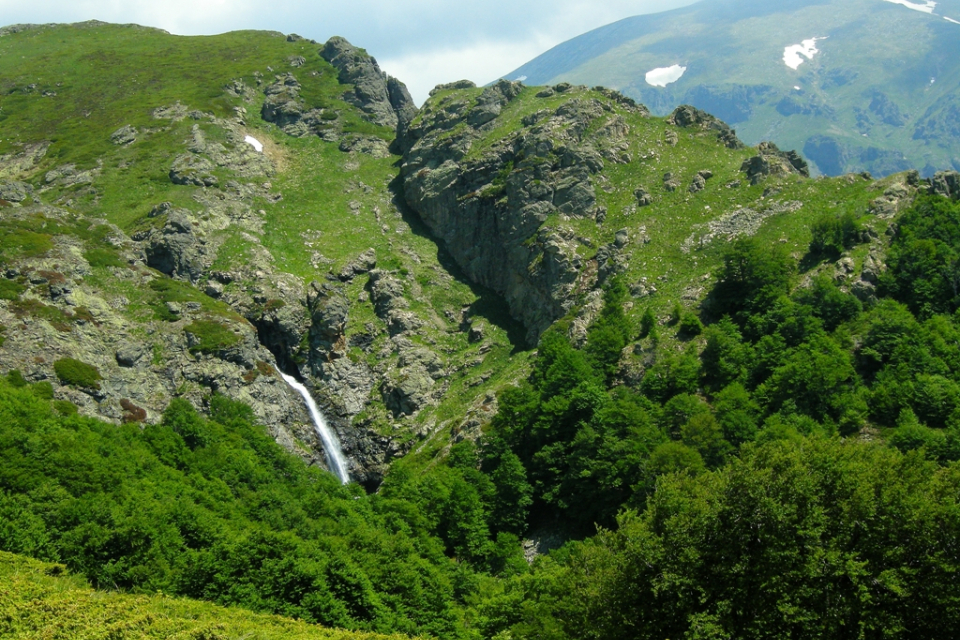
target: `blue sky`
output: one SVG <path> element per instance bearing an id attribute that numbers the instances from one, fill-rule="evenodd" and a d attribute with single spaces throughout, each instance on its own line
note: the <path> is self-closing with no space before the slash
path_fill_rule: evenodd
<path id="1" fill-rule="evenodd" d="M 481 85 L 498 78 L 552 47 L 579 34 L 629 16 L 665 10 L 691 4 L 693 0 L 492 0 L 482 3 L 441 0 L 171 0 L 0 0 L 0 25 L 17 23 L 74 22 L 93 19 L 158 27 L 180 35 L 214 34 L 239 29 L 260 29 L 294 33 L 323 42 L 332 35 L 341 35 L 375 55 L 384 70 L 406 82 L 419 104 L 435 84 L 467 78 Z"/>

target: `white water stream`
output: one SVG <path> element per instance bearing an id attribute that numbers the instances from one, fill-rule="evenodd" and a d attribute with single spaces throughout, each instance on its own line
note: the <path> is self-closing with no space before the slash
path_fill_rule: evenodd
<path id="1" fill-rule="evenodd" d="M 330 428 L 307 388 L 294 378 L 278 371 L 283 380 L 303 397 L 311 416 L 317 433 L 320 437 L 327 456 L 329 467 L 338 477 L 343 484 L 347 484 L 350 480 L 347 468 L 347 462 L 342 452 L 336 433 Z"/>

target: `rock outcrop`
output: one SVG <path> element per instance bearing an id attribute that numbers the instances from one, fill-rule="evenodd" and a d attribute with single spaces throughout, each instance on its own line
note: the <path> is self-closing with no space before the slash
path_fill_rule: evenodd
<path id="1" fill-rule="evenodd" d="M 402 133 L 417 113 L 417 109 L 405 85 L 400 81 L 382 72 L 375 59 L 361 49 L 355 47 L 342 37 L 334 37 L 326 42 L 319 54 L 339 71 L 339 83 L 353 86 L 343 96 L 344 100 L 362 110 L 371 122 L 397 130 Z"/>
<path id="2" fill-rule="evenodd" d="M 930 180 L 930 188 L 932 192 L 954 200 L 960 200 L 960 173 L 953 171 L 937 172 Z"/>
<path id="3" fill-rule="evenodd" d="M 758 154 L 744 161 L 740 170 L 745 173 L 751 184 L 757 184 L 767 177 L 772 175 L 779 176 L 793 174 L 809 177 L 809 168 L 806 162 L 797 152 L 792 150 L 786 152 L 780 151 L 776 145 L 770 142 L 764 142 L 757 146 Z"/>
<path id="4" fill-rule="evenodd" d="M 718 139 L 727 147 L 733 149 L 744 148 L 743 144 L 737 137 L 735 131 L 724 122 L 707 113 L 689 105 L 681 105 L 675 109 L 667 119 L 668 122 L 682 128 L 693 129 L 715 132 Z"/>
<path id="5" fill-rule="evenodd" d="M 578 255 L 579 240 L 573 230 L 560 225 L 543 225 L 551 217 L 602 219 L 592 179 L 610 162 L 622 162 L 629 129 L 616 109 L 642 111 L 624 101 L 616 105 L 585 95 L 576 97 L 553 109 L 544 109 L 523 118 L 522 127 L 477 154 L 470 150 L 523 89 L 521 84 L 504 80 L 485 89 L 475 100 L 457 92 L 435 102 L 410 128 L 402 170 L 406 201 L 445 244 L 469 278 L 504 295 L 513 316 L 525 324 L 531 342 L 569 308 L 571 294 L 586 262 Z"/>

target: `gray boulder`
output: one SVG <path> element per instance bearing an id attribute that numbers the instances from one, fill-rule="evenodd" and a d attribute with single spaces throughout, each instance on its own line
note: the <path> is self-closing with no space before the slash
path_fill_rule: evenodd
<path id="1" fill-rule="evenodd" d="M 0 199 L 10 202 L 20 203 L 33 193 L 33 186 L 23 182 L 14 181 L 0 184 Z"/>
<path id="2" fill-rule="evenodd" d="M 140 343 L 127 343 L 122 345 L 116 350 L 115 357 L 117 364 L 122 367 L 129 368 L 135 367 L 145 355 L 146 349 L 144 345 Z"/>
<path id="3" fill-rule="evenodd" d="M 130 144 L 136 141 L 137 129 L 131 125 L 127 125 L 114 132 L 111 136 L 111 141 L 113 144 L 121 146 Z"/>
<path id="4" fill-rule="evenodd" d="M 141 241 L 146 264 L 171 277 L 187 279 L 196 283 L 212 263 L 214 257 L 204 241 L 196 235 L 194 226 L 189 217 L 190 211 L 175 209 L 164 209 L 167 219 L 162 228 L 135 235 L 133 239 Z"/>

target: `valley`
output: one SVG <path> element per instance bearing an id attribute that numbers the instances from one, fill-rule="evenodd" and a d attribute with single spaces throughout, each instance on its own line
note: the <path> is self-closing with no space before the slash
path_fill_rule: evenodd
<path id="1" fill-rule="evenodd" d="M 960 253 L 960 173 L 896 166 L 877 179 L 858 164 L 825 178 L 800 154 L 693 106 L 639 101 L 628 91 L 559 81 L 440 84 L 420 109 L 367 52 L 337 36 L 322 44 L 297 35 L 251 31 L 188 38 L 145 27 L 90 22 L 71 25 L 17 25 L 0 29 L 0 556 L 0 635 L 7 637 L 175 637 L 696 638 L 843 637 L 946 637 L 960 616 L 951 583 L 960 564 L 960 334 L 957 266 Z M 806 38 L 775 60 L 803 74 L 826 55 L 828 41 Z M 650 79 L 667 91 L 696 74 L 663 64 Z M 920 19 L 933 14 L 887 3 Z"/>

